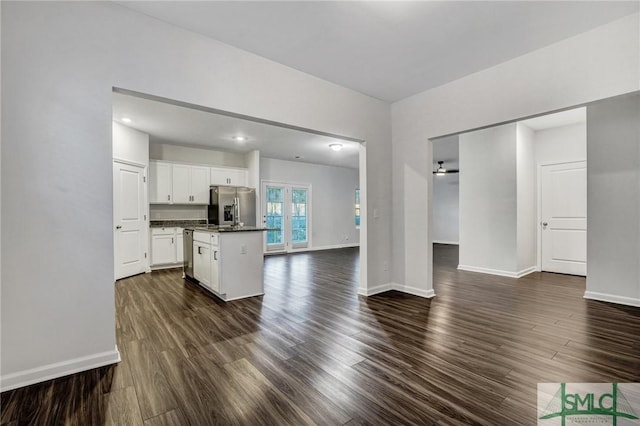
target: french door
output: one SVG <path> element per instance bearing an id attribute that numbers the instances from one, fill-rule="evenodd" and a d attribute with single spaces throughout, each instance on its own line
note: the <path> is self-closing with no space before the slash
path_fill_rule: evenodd
<path id="1" fill-rule="evenodd" d="M 265 181 L 262 185 L 262 197 L 263 203 L 262 210 L 264 226 L 269 229 L 265 234 L 265 252 L 286 252 L 297 249 L 305 248 L 310 245 L 311 225 L 310 217 L 311 197 L 311 185 L 298 185 Z"/>

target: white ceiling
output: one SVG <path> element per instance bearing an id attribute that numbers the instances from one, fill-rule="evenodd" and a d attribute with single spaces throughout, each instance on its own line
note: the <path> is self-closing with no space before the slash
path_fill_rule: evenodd
<path id="1" fill-rule="evenodd" d="M 223 115 L 201 110 L 114 92 L 113 97 L 113 119 L 127 126 L 149 134 L 151 143 L 166 143 L 176 145 L 194 146 L 234 152 L 245 153 L 256 149 L 261 151 L 261 156 L 286 160 L 353 168 L 359 168 L 359 143 L 334 138 Z M 340 152 L 332 151 L 328 145 L 333 143 L 339 143 L 344 146 Z M 240 143 L 231 138 L 239 135 L 247 137 L 248 141 Z M 125 117 L 130 118 L 132 123 L 124 123 L 120 120 Z"/>
<path id="2" fill-rule="evenodd" d="M 133 2 L 123 1 L 118 3 L 169 23 L 204 35 L 335 83 L 386 101 L 392 102 L 487 68 L 638 11 L 640 2 L 584 1 L 340 1 L 146 1 Z"/>
<path id="3" fill-rule="evenodd" d="M 542 116 L 526 120 L 520 122 L 535 131 L 544 130 L 557 127 L 565 126 L 573 124 L 584 123 L 586 122 L 586 107 L 574 109 Z"/>

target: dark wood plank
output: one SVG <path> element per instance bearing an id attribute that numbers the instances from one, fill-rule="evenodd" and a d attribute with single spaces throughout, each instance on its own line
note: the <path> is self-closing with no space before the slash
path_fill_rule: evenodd
<path id="1" fill-rule="evenodd" d="M 496 425 L 535 424 L 537 382 L 640 382 L 640 309 L 584 300 L 585 278 L 536 272 L 518 280 L 457 270 L 457 246 L 434 245 L 434 284 L 437 298 L 425 299 L 393 291 L 366 298 L 358 295 L 358 250 L 346 249 L 268 257 L 265 262 L 265 296 L 225 303 L 181 278 L 181 270 L 162 270 L 116 282 L 116 337 L 122 357 L 121 363 L 2 393 L 1 425 L 46 424 L 84 425 L 92 424 L 198 425 L 203 424 L 318 424 L 341 425 L 397 424 Z"/>
<path id="2" fill-rule="evenodd" d="M 137 399 L 136 390 L 132 387 L 121 389 L 108 393 L 103 396 L 106 414 L 105 419 L 105 425 L 129 425 L 134 426 L 143 425 L 142 417 Z"/>
<path id="3" fill-rule="evenodd" d="M 179 409 L 176 409 L 149 419 L 144 422 L 144 426 L 180 426 L 189 424 L 187 420 Z"/>

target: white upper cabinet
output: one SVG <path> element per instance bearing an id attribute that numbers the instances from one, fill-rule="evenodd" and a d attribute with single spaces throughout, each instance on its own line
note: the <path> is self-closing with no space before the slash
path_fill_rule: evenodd
<path id="1" fill-rule="evenodd" d="M 173 164 L 173 199 L 175 204 L 209 204 L 209 167 L 199 166 L 194 166 L 179 164 Z"/>
<path id="2" fill-rule="evenodd" d="M 210 167 L 195 166 L 191 166 L 191 187 L 192 203 L 201 204 L 209 204 L 210 172 Z"/>
<path id="3" fill-rule="evenodd" d="M 209 205 L 209 191 L 210 185 L 238 186 L 247 186 L 248 180 L 248 170 L 239 168 L 222 168 L 185 164 L 154 160 L 150 160 L 149 175 L 149 202 L 153 204 L 188 204 Z"/>
<path id="4" fill-rule="evenodd" d="M 234 186 L 247 186 L 248 180 L 248 171 L 245 169 L 219 168 L 211 168 L 211 185 Z"/>
<path id="5" fill-rule="evenodd" d="M 173 164 L 173 179 L 172 183 L 173 193 L 173 202 L 180 204 L 189 204 L 191 201 L 191 166 L 178 164 Z"/>
<path id="6" fill-rule="evenodd" d="M 172 203 L 172 164 L 158 161 L 149 161 L 149 203 Z"/>

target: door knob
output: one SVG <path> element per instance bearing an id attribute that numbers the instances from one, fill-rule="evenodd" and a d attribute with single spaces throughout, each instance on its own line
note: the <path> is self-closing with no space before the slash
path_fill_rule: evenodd
<path id="1" fill-rule="evenodd" d="M 544 227 L 545 229 L 548 225 L 548 223 L 546 222 L 542 222 L 543 229 Z"/>
<path id="2" fill-rule="evenodd" d="M 118 230 L 122 228 L 121 224 L 120 226 L 119 224 L 117 227 L 116 225 L 116 230 Z"/>

